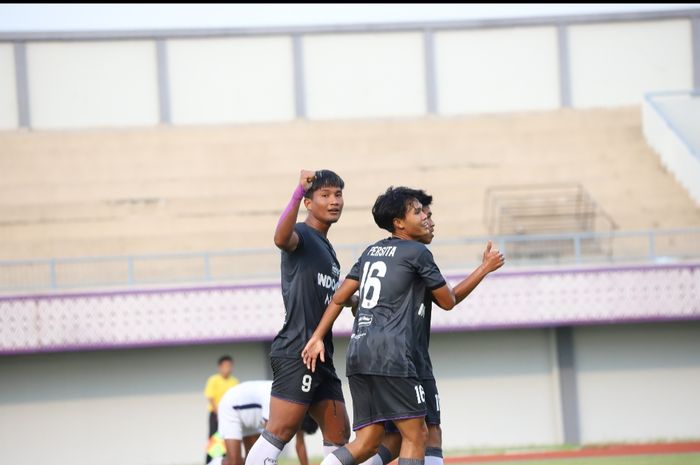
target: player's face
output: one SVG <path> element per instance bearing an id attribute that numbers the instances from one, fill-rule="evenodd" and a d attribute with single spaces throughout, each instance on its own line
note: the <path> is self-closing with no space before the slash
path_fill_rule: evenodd
<path id="1" fill-rule="evenodd" d="M 229 377 L 232 371 L 232 363 L 229 361 L 223 361 L 219 366 L 219 373 L 225 378 Z"/>
<path id="2" fill-rule="evenodd" d="M 425 244 L 430 244 L 434 237 L 434 232 L 435 224 L 432 218 L 432 212 L 430 206 L 424 206 L 423 211 L 427 217 L 428 230 L 429 230 L 427 234 L 420 239 L 420 243 L 421 242 Z"/>
<path id="3" fill-rule="evenodd" d="M 327 224 L 331 224 L 337 222 L 341 215 L 344 203 L 341 189 L 337 187 L 324 187 L 313 192 L 312 198 L 305 201 L 305 204 L 310 213 L 319 221 Z"/>
<path id="4" fill-rule="evenodd" d="M 413 240 L 419 241 L 430 234 L 430 231 L 428 223 L 428 218 L 420 202 L 413 200 L 409 205 L 404 219 L 400 223 L 405 234 Z"/>

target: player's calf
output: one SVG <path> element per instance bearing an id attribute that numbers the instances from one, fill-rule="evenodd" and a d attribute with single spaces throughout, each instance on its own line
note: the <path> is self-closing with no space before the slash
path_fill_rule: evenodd
<path id="1" fill-rule="evenodd" d="M 428 430 L 423 417 L 419 417 L 394 421 L 401 434 L 402 440 L 399 459 L 417 459 L 424 460 L 426 443 L 428 438 Z"/>
<path id="2" fill-rule="evenodd" d="M 428 424 L 428 438 L 425 451 L 425 465 L 443 465 L 442 438 L 442 431 L 439 424 Z"/>

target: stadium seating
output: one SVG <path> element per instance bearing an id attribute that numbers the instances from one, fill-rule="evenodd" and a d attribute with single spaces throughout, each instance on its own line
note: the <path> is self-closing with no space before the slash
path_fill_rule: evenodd
<path id="1" fill-rule="evenodd" d="M 578 183 L 621 229 L 700 226 L 700 210 L 663 167 L 642 137 L 639 107 L 615 109 L 563 110 L 522 114 L 404 119 L 277 123 L 211 127 L 190 127 L 77 131 L 0 131 L 0 259 L 66 257 L 218 250 L 246 247 L 271 247 L 274 226 L 295 185 L 300 168 L 332 168 L 346 179 L 345 211 L 340 225 L 330 232 L 334 243 L 366 243 L 384 235 L 372 222 L 370 208 L 376 196 L 388 186 L 401 184 L 425 188 L 435 196 L 434 213 L 440 238 L 488 234 L 484 218 L 485 193 L 491 186 L 548 183 Z"/>

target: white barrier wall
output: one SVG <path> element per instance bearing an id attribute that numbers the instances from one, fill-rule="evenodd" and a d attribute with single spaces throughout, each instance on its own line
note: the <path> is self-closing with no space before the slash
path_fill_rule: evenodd
<path id="1" fill-rule="evenodd" d="M 215 124 L 245 122 L 291 120 L 294 116 L 294 103 L 292 46 L 290 37 L 278 37 L 171 40 L 167 42 L 172 112 L 172 122 L 176 124 Z"/>
<path id="2" fill-rule="evenodd" d="M 535 27 L 439 32 L 435 35 L 436 70 L 438 94 L 438 109 L 441 114 L 455 114 L 553 109 L 560 107 L 560 89 L 558 77 L 557 35 L 555 27 Z"/>
<path id="3" fill-rule="evenodd" d="M 551 329 L 538 330 L 436 334 L 431 335 L 431 351 L 440 398 L 444 450 L 486 447 L 498 447 L 507 444 L 553 444 L 561 442 L 559 422 L 557 377 L 552 365 Z M 336 340 L 335 364 L 344 383 L 344 392 L 351 413 L 352 400 L 345 374 L 345 357 L 348 339 Z"/>
<path id="4" fill-rule="evenodd" d="M 29 78 L 30 111 L 33 126 L 42 129 L 116 126 L 157 125 L 159 118 L 155 43 L 151 41 L 101 41 L 97 42 L 40 42 L 27 44 L 27 63 Z"/>
<path id="5" fill-rule="evenodd" d="M 581 20 L 575 17 L 490 21 L 447 24 L 319 26 L 315 28 L 191 31 L 131 33 L 105 33 L 98 42 L 91 33 L 81 33 L 75 40 L 61 41 L 62 36 L 6 34 L 0 40 L 26 44 L 27 66 L 17 74 L 28 76 L 28 94 L 27 122 L 19 122 L 38 129 L 169 124 L 222 124 L 289 120 L 297 118 L 321 119 L 411 117 L 429 114 L 453 115 L 492 112 L 535 111 L 570 106 L 577 108 L 639 105 L 645 92 L 691 88 L 696 82 L 693 43 L 696 9 L 673 13 L 651 13 L 628 16 L 604 15 Z M 0 98 L 11 102 L 13 63 L 11 48 L 0 51 Z M 0 109 L 0 127 L 16 127 L 18 110 L 14 104 Z"/>
<path id="6" fill-rule="evenodd" d="M 8 43 L 0 43 L 0 129 L 14 129 L 18 127 L 17 99 L 14 56 L 13 45 Z"/>
<path id="7" fill-rule="evenodd" d="M 26 465 L 48 461 L 57 465 L 89 465 L 98 457 L 104 465 L 194 465 L 203 460 L 204 439 L 207 433 L 207 414 L 202 391 L 206 377 L 214 372 L 215 361 L 222 353 L 231 353 L 236 359 L 235 374 L 240 380 L 265 379 L 268 374 L 265 346 L 259 343 L 9 356 L 0 357 L 0 464 Z M 586 443 L 700 439 L 700 322 L 578 327 L 573 331 L 582 441 Z M 562 443 L 560 400 L 552 329 L 525 329 L 521 330 L 468 332 L 431 335 L 431 352 L 441 400 L 444 445 L 448 456 L 466 448 L 527 446 Z M 334 359 L 352 415 L 352 403 L 345 373 L 346 338 L 336 338 Z M 306 439 L 311 457 L 322 456 L 320 433 Z"/>
<path id="8" fill-rule="evenodd" d="M 443 442 L 446 449 L 498 446 L 505 444 L 552 444 L 561 442 L 558 382 L 552 356 L 554 349 L 550 329 L 442 334 L 431 339 L 431 351 L 435 355 L 434 368 L 440 394 L 443 426 Z"/>
<path id="9" fill-rule="evenodd" d="M 693 79 L 691 25 L 689 20 L 671 20 L 665 21 L 577 25 L 569 27 L 569 51 L 570 55 L 572 106 L 581 108 L 603 106 L 639 105 L 645 93 L 655 90 L 692 89 Z"/>
<path id="10" fill-rule="evenodd" d="M 97 460 L 104 465 L 193 465 L 203 463 L 208 429 L 208 413 L 203 392 L 207 377 L 216 372 L 216 359 L 227 352 L 235 358 L 234 374 L 241 380 L 267 379 L 267 355 L 262 344 L 244 344 L 166 348 L 141 350 L 70 353 L 0 359 L 0 463 L 18 465 L 46 462 L 58 465 L 89 465 Z"/>
<path id="11" fill-rule="evenodd" d="M 700 437 L 700 364 L 700 332 L 697 324 L 658 325 L 646 326 L 616 326 L 577 328 L 574 333 L 579 392 L 579 407 L 581 419 L 581 437 L 583 442 L 647 441 L 692 438 Z"/>
<path id="12" fill-rule="evenodd" d="M 422 35 L 418 33 L 382 33 L 378 34 L 358 34 L 312 35 L 304 37 L 304 68 L 306 81 L 307 113 L 310 118 L 340 118 L 406 116 L 417 116 L 426 113 L 424 57 Z"/>

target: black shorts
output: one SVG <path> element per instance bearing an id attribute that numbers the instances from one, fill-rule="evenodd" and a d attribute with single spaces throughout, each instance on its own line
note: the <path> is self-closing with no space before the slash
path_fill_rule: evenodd
<path id="1" fill-rule="evenodd" d="M 440 404 L 439 395 L 435 379 L 431 378 L 432 379 L 423 379 L 422 382 L 425 392 L 426 404 L 427 411 L 426 418 L 426 423 L 429 425 L 441 425 Z"/>
<path id="2" fill-rule="evenodd" d="M 349 376 L 349 384 L 353 400 L 353 430 L 357 430 L 370 424 L 392 420 L 422 417 L 426 415 L 426 405 L 423 387 L 417 378 L 408 378 L 358 374 Z"/>
<path id="3" fill-rule="evenodd" d="M 422 383 L 425 392 L 426 408 L 427 411 L 425 420 L 428 425 L 440 425 L 441 423 L 440 407 L 439 394 L 437 388 L 435 379 L 432 378 L 428 379 L 423 379 Z M 387 433 L 399 433 L 398 429 L 392 421 L 387 421 L 385 424 L 385 429 Z"/>
<path id="4" fill-rule="evenodd" d="M 335 400 L 345 402 L 342 390 L 342 384 L 336 373 L 332 362 L 316 363 L 316 370 L 313 374 L 303 362 L 301 357 L 293 358 L 271 357 L 271 364 L 273 375 L 273 381 L 271 391 L 271 395 L 277 398 L 297 403 L 309 405 L 324 400 Z"/>

